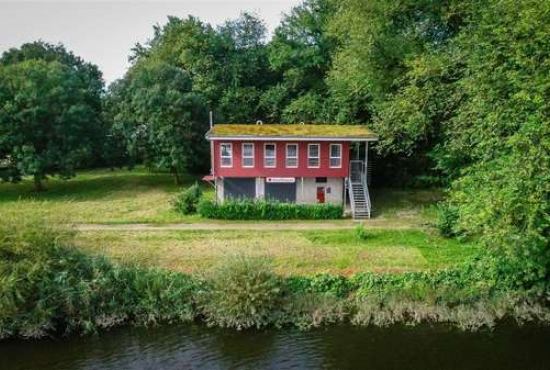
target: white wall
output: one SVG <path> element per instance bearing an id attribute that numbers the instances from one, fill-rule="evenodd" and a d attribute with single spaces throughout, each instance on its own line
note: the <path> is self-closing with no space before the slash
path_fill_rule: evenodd
<path id="1" fill-rule="evenodd" d="M 265 178 L 259 177 L 257 177 L 256 180 L 256 199 L 265 199 Z"/>
<path id="2" fill-rule="evenodd" d="M 328 203 L 339 204 L 343 204 L 344 179 L 340 178 L 327 178 L 327 183 L 316 183 L 314 178 L 297 178 L 297 203 L 317 203 L 317 187 L 324 186 L 326 191 L 325 196 L 325 201 Z M 331 192 L 327 192 L 329 187 Z"/>
<path id="3" fill-rule="evenodd" d="M 217 178 L 216 184 L 217 196 L 217 201 L 219 202 L 223 202 L 224 198 L 224 192 L 223 179 L 221 178 Z"/>

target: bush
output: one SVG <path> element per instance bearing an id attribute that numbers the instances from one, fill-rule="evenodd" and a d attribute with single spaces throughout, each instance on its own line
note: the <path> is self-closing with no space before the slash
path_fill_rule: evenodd
<path id="1" fill-rule="evenodd" d="M 195 213 L 197 211 L 197 207 L 199 203 L 202 198 L 202 191 L 200 187 L 196 181 L 192 186 L 179 192 L 173 201 L 173 205 L 176 211 L 180 212 L 186 215 Z"/>
<path id="2" fill-rule="evenodd" d="M 205 289 L 198 294 L 198 304 L 207 324 L 230 328 L 243 329 L 254 327 L 259 328 L 280 322 L 280 310 L 282 299 L 281 281 L 273 272 L 269 263 L 261 259 L 248 259 L 240 257 L 235 257 L 216 268 L 205 285 Z"/>
<path id="3" fill-rule="evenodd" d="M 316 220 L 321 219 L 339 219 L 343 217 L 343 209 L 341 205 L 325 204 L 307 204 L 285 203 L 267 201 L 251 200 L 226 200 L 222 203 L 217 203 L 205 200 L 199 203 L 198 211 L 201 216 L 214 219 L 239 220 L 279 220 L 302 219 Z"/>
<path id="4" fill-rule="evenodd" d="M 458 212 L 458 208 L 450 204 L 446 203 L 440 203 L 437 208 L 437 227 L 441 235 L 447 237 L 452 237 L 456 236 L 461 233 L 458 224 L 459 215 Z"/>
<path id="5" fill-rule="evenodd" d="M 24 217 L 3 217 L 0 223 L 0 338 L 12 336 L 38 338 L 55 332 L 68 333 L 75 331 L 87 333 L 123 323 L 131 323 L 143 325 L 165 321 L 188 321 L 194 319 L 192 300 L 195 283 L 190 277 L 178 273 L 133 267 L 119 267 L 100 257 L 90 257 L 69 246 L 73 232 L 60 225 L 51 225 L 31 214 Z"/>

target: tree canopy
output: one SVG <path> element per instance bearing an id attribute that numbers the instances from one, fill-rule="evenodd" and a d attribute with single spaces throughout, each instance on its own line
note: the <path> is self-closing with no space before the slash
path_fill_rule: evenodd
<path id="1" fill-rule="evenodd" d="M 25 175 L 33 176 L 38 190 L 42 190 L 42 182 L 48 175 L 73 176 L 76 168 L 90 158 L 97 144 L 102 141 L 101 108 L 101 97 L 103 82 L 99 70 L 94 66 L 84 62 L 61 47 L 38 42 L 24 45 L 19 49 L 10 49 L 0 59 L 0 175 L 3 180 L 18 181 Z"/>

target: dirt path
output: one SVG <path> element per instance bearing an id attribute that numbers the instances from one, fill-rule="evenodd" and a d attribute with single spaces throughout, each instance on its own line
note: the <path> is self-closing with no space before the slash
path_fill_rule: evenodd
<path id="1" fill-rule="evenodd" d="M 147 224 L 79 224 L 75 227 L 81 231 L 162 231 L 185 230 L 320 230 L 335 230 L 352 229 L 358 226 L 358 222 L 349 221 L 336 223 L 323 222 L 297 223 L 253 222 L 231 223 L 200 223 L 178 224 L 167 224 L 163 225 Z M 372 221 L 367 221 L 363 223 L 366 228 L 377 229 L 405 229 L 416 228 L 416 226 L 407 224 L 379 223 Z"/>

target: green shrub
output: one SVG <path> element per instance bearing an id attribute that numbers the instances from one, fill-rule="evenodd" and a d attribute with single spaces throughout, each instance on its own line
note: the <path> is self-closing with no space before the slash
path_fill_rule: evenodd
<path id="1" fill-rule="evenodd" d="M 334 275 L 324 273 L 311 276 L 295 276 L 287 277 L 284 281 L 284 285 L 286 290 L 292 293 L 318 293 L 326 295 L 330 295 L 335 297 L 344 298 L 348 296 L 356 287 L 350 279 L 344 276 Z"/>
<path id="2" fill-rule="evenodd" d="M 205 289 L 198 295 L 198 304 L 207 324 L 230 328 L 243 329 L 255 327 L 259 328 L 280 322 L 280 311 L 282 299 L 281 281 L 273 272 L 269 263 L 262 259 L 249 259 L 241 257 L 234 257 L 216 268 L 205 285 Z"/>
<path id="3" fill-rule="evenodd" d="M 256 200 L 226 200 L 222 203 L 217 203 L 205 200 L 199 203 L 198 211 L 203 217 L 215 219 L 238 220 L 279 220 L 302 219 L 338 219 L 343 217 L 343 209 L 341 205 L 325 204 L 307 204 L 285 203 Z"/>
<path id="4" fill-rule="evenodd" d="M 68 333 L 74 331 L 87 333 L 123 323 L 148 324 L 164 321 L 188 321 L 194 318 L 192 299 L 195 283 L 190 277 L 178 273 L 133 267 L 119 267 L 100 257 L 90 257 L 75 249 L 70 247 L 72 231 L 60 225 L 51 225 L 32 215 L 14 217 L 3 217 L 0 221 L 0 338 L 13 336 L 37 338 L 53 333 Z"/>
<path id="5" fill-rule="evenodd" d="M 437 227 L 441 236 L 452 237 L 456 236 L 460 233 L 458 223 L 459 216 L 458 213 L 458 208 L 450 204 L 446 203 L 440 203 L 437 208 Z"/>
<path id="6" fill-rule="evenodd" d="M 195 213 L 197 211 L 197 207 L 201 199 L 203 194 L 199 185 L 196 181 L 192 186 L 179 192 L 175 197 L 173 201 L 173 205 L 176 211 L 180 212 L 186 215 Z"/>

